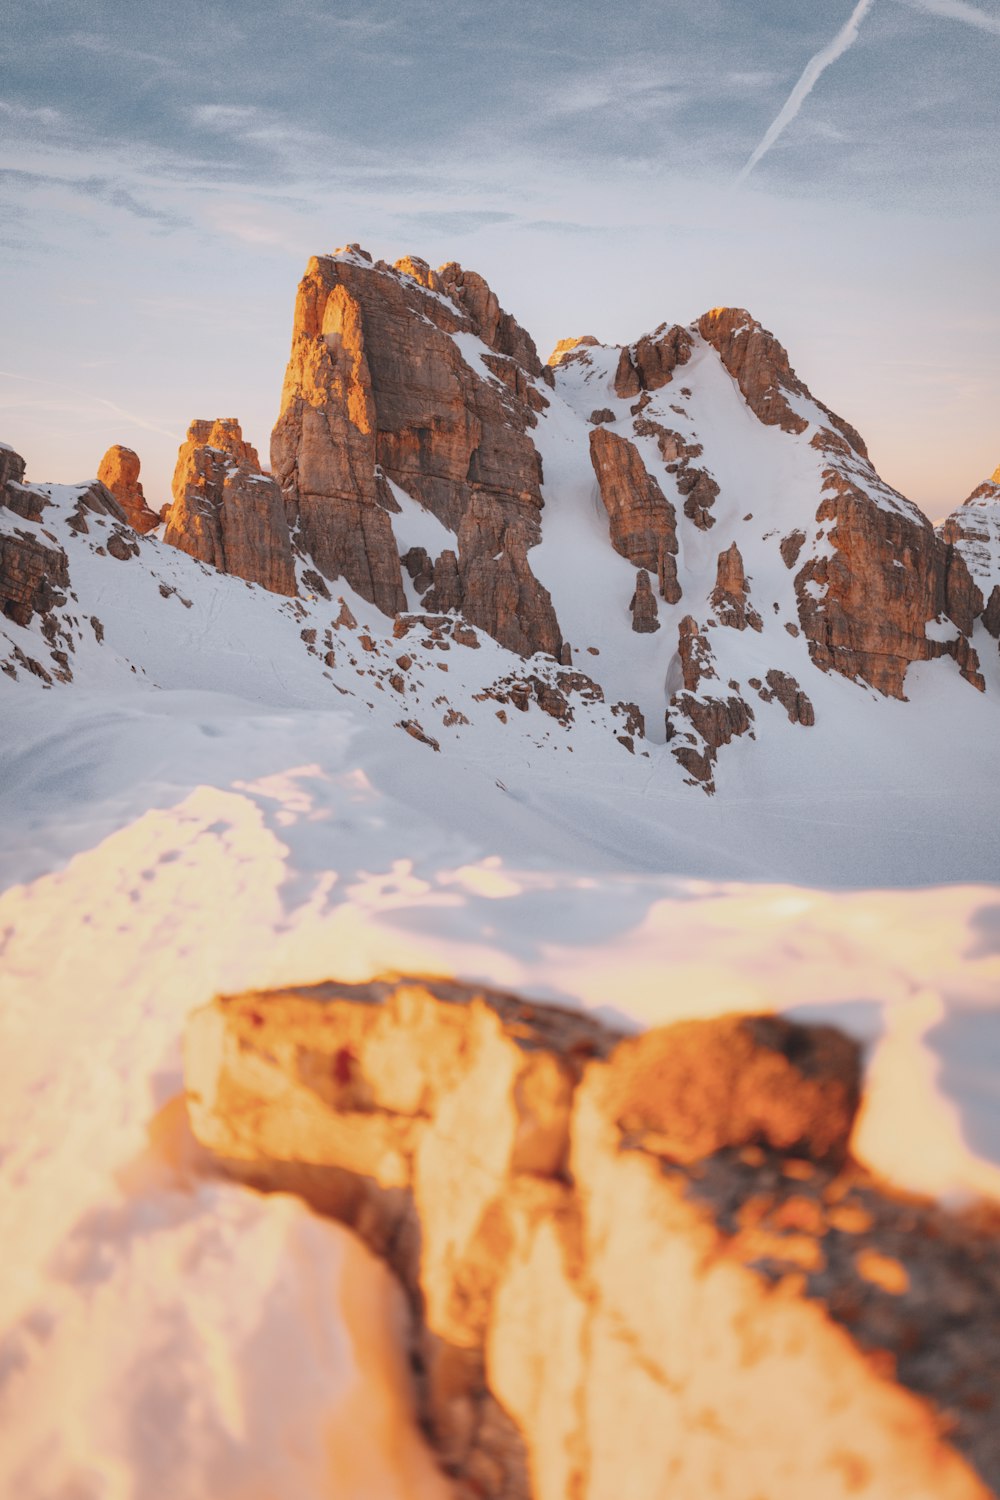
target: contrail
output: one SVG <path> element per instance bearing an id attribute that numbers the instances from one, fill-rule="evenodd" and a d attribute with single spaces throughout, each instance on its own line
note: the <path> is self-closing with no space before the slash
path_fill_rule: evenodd
<path id="1" fill-rule="evenodd" d="M 834 40 L 810 59 L 782 109 L 746 163 L 737 180 L 744 181 L 799 112 L 803 103 L 824 71 L 848 49 L 856 39 L 861 22 L 874 0 L 859 0 L 850 17 Z M 935 6 L 961 6 L 965 9 L 972 9 L 963 5 L 963 0 L 928 0 Z"/>
<path id="2" fill-rule="evenodd" d="M 991 33 L 1000 36 L 1000 18 L 982 12 L 964 0 L 906 0 L 912 7 L 944 18 L 957 20 Z"/>

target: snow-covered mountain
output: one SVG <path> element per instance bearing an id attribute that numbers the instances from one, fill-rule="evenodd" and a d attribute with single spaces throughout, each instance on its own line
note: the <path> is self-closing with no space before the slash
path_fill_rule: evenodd
<path id="1" fill-rule="evenodd" d="M 998 809 L 990 747 L 1000 711 L 1000 533 L 996 485 L 985 485 L 939 529 L 876 475 L 859 434 L 810 395 L 775 339 L 742 310 L 716 309 L 689 327 L 665 325 L 625 348 L 567 339 L 544 366 L 528 337 L 475 273 L 407 259 L 390 268 L 355 247 L 311 262 L 300 288 L 269 476 L 231 418 L 193 424 L 179 455 L 173 501 L 156 527 L 132 455 L 112 449 L 102 467 L 108 486 L 26 486 L 15 453 L 5 449 L 2 567 L 4 696 L 125 689 L 224 691 L 263 708 L 349 714 L 377 729 L 381 744 L 405 733 L 445 760 L 449 783 L 469 780 L 486 816 L 499 779 L 543 821 L 586 827 L 605 798 L 600 846 L 643 868 L 854 883 L 992 877 L 997 865 L 988 816 Z"/>
<path id="2" fill-rule="evenodd" d="M 10 1250 L 0 1291 L 0 1493 L 39 1500 L 72 1493 L 229 1500 L 248 1494 L 400 1500 L 448 1493 L 414 1423 L 398 1288 L 347 1234 L 284 1194 L 264 1199 L 208 1173 L 186 1126 L 179 1041 L 186 1015 L 219 993 L 395 973 L 445 975 L 591 1011 L 614 1027 L 771 1010 L 838 1024 L 865 1043 L 865 1099 L 851 1151 L 892 1190 L 1000 1199 L 1000 1115 L 996 1088 L 1000 475 L 938 529 L 877 477 L 854 430 L 810 397 L 775 340 L 741 310 L 719 310 L 621 348 L 568 339 L 548 364 L 474 273 L 408 260 L 390 268 L 354 248 L 312 262 L 303 281 L 268 474 L 232 417 L 192 423 L 163 515 L 143 496 L 137 455 L 116 446 L 84 485 L 29 483 L 15 451 L 0 444 L 0 1041 L 10 1082 L 0 1094 L 0 1239 Z M 884 1326 L 916 1365 L 924 1354 L 898 1309 Z M 934 1315 L 971 1319 L 949 1292 Z M 856 1462 L 829 1492 L 857 1488 Z"/>

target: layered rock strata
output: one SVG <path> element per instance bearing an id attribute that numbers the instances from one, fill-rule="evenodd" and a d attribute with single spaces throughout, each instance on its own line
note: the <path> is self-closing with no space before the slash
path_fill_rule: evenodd
<path id="1" fill-rule="evenodd" d="M 238 421 L 229 417 L 211 421 L 195 420 L 189 428 L 186 441 L 179 450 L 172 486 L 174 501 L 166 513 L 165 541 L 204 563 L 280 594 L 293 595 L 297 592 L 291 544 L 281 493 L 274 480 L 262 472 L 256 450 L 244 441 Z"/>
<path id="2" fill-rule="evenodd" d="M 955 1220 L 926 1203 L 894 1197 L 849 1159 L 848 1142 L 859 1093 L 859 1049 L 836 1031 L 761 1016 L 688 1023 L 627 1039 L 584 1015 L 442 981 L 390 980 L 225 996 L 192 1016 L 186 1042 L 188 1105 L 195 1134 L 221 1169 L 261 1189 L 291 1191 L 352 1226 L 394 1269 L 409 1296 L 420 1415 L 460 1500 L 601 1500 L 666 1494 L 837 1500 L 868 1493 L 885 1500 L 984 1500 L 1000 1481 L 1000 1438 L 992 1409 L 1000 1376 L 998 1224 Z"/>
<path id="3" fill-rule="evenodd" d="M 681 598 L 676 559 L 678 549 L 676 512 L 655 479 L 649 474 L 635 445 L 604 427 L 597 427 L 590 434 L 590 453 L 602 501 L 609 517 L 611 542 L 614 549 L 631 562 L 655 576 L 662 597 L 671 605 Z"/>
<path id="4" fill-rule="evenodd" d="M 873 499 L 873 474 L 863 483 L 841 467 L 824 470 L 824 494 L 816 514 L 830 549 L 811 554 L 795 576 L 799 620 L 815 665 L 867 683 L 888 696 L 903 698 L 906 673 L 911 664 L 947 654 L 954 656 L 964 677 L 981 690 L 984 685 L 975 651 L 968 639 L 981 602 L 963 557 L 936 534 L 932 525 L 915 507 L 883 486 L 884 498 Z M 947 616 L 958 627 L 949 641 L 928 634 L 928 625 Z"/>
<path id="5" fill-rule="evenodd" d="M 117 444 L 108 449 L 101 461 L 97 476 L 123 509 L 130 525 L 142 535 L 155 529 L 160 523 L 160 517 L 147 504 L 139 477 L 141 469 L 140 459 L 133 449 Z"/>
<path id="6" fill-rule="evenodd" d="M 447 591 L 447 605 L 515 651 L 560 655 L 562 639 L 550 596 L 531 571 L 527 553 L 541 539 L 541 462 L 529 434 L 546 402 L 536 383 L 544 368 L 529 337 L 502 309 L 482 278 L 451 264 L 435 272 L 413 257 L 390 269 L 355 248 L 310 262 L 296 304 L 292 350 L 272 445 L 272 463 L 300 544 L 327 578 L 344 577 L 360 594 L 390 615 L 406 608 L 391 516 L 398 508 L 388 481 L 398 485 L 456 534 L 455 554 L 435 588 Z M 454 337 L 477 339 L 491 351 L 488 365 Z"/>

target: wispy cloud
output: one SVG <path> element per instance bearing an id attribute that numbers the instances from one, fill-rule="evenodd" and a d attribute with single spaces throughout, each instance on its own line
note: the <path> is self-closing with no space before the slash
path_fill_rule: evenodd
<path id="1" fill-rule="evenodd" d="M 16 382 L 12 392 L 0 392 L 0 414 L 28 412 L 45 416 L 64 415 L 92 422 L 107 411 L 138 428 L 176 441 L 176 429 L 170 429 L 124 408 L 111 400 L 93 394 L 81 393 L 78 386 L 25 375 L 17 372 L 0 369 L 0 379 Z M 20 389 L 23 385 L 42 389 L 38 395 Z"/>
<path id="2" fill-rule="evenodd" d="M 598 70 L 583 70 L 572 76 L 550 84 L 535 107 L 550 118 L 590 115 L 597 111 L 613 109 L 616 113 L 638 118 L 669 108 L 676 107 L 682 92 L 668 75 L 665 66 L 645 59 L 629 59 Z"/>
<path id="3" fill-rule="evenodd" d="M 0 100 L 0 116 L 10 121 L 28 125 L 52 126 L 60 123 L 62 119 L 60 111 L 50 107 L 31 107 Z"/>
<path id="4" fill-rule="evenodd" d="M 858 0 L 848 20 L 833 40 L 810 59 L 783 107 L 750 157 L 739 175 L 739 182 L 746 179 L 798 114 L 804 102 L 825 70 L 845 53 L 857 38 L 861 22 L 874 0 Z M 934 4 L 959 4 L 962 0 L 927 0 Z"/>
<path id="5" fill-rule="evenodd" d="M 27 189 L 64 189 L 158 226 L 162 229 L 176 229 L 190 227 L 191 221 L 183 216 L 147 203 L 115 179 L 96 175 L 83 178 L 5 168 L 0 168 L 0 183 Z"/>
<path id="6" fill-rule="evenodd" d="M 947 19 L 956 20 L 1000 37 L 1000 16 L 992 15 L 984 12 L 963 0 L 905 0 L 912 8 Z"/>

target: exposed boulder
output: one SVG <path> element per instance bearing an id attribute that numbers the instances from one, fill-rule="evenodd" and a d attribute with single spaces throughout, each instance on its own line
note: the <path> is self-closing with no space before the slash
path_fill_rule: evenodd
<path id="1" fill-rule="evenodd" d="M 173 480 L 173 503 L 166 513 L 165 542 L 225 573 L 233 574 L 285 596 L 297 593 L 290 537 L 280 490 L 272 478 L 262 473 L 255 448 L 243 440 L 239 423 L 230 417 L 211 421 L 195 420 L 179 452 Z"/>
<path id="2" fill-rule="evenodd" d="M 139 456 L 130 448 L 116 444 L 107 450 L 98 469 L 98 480 L 104 484 L 120 505 L 133 529 L 141 534 L 145 534 L 155 529 L 160 523 L 160 517 L 147 505 L 139 476 L 141 466 Z"/>
<path id="3" fill-rule="evenodd" d="M 224 996 L 191 1017 L 186 1042 L 187 1099 L 194 1133 L 222 1170 L 262 1190 L 292 1191 L 351 1226 L 391 1265 L 410 1299 L 412 1362 L 421 1418 L 460 1500 L 591 1500 L 672 1493 L 742 1500 L 758 1491 L 773 1500 L 848 1500 L 864 1492 L 891 1500 L 986 1500 L 1000 1482 L 1000 1443 L 991 1402 L 1000 1377 L 996 1232 L 886 1191 L 845 1155 L 858 1098 L 859 1048 L 835 1031 L 762 1016 L 686 1023 L 628 1039 L 582 1014 L 444 981 L 392 980 Z"/>

